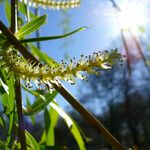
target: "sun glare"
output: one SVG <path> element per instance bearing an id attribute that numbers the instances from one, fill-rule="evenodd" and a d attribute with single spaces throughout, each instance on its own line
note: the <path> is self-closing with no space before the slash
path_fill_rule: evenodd
<path id="1" fill-rule="evenodd" d="M 122 29 L 127 29 L 136 30 L 138 26 L 141 26 L 145 24 L 146 23 L 146 19 L 148 18 L 146 10 L 147 3 L 142 1 L 143 2 L 139 1 L 130 1 L 127 0 L 123 1 L 120 5 L 120 10 L 122 11 L 118 11 L 117 14 L 119 22 L 120 25 Z"/>

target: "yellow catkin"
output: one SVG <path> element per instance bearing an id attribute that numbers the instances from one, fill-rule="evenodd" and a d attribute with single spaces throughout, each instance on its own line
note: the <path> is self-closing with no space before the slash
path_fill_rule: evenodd
<path id="1" fill-rule="evenodd" d="M 26 61 L 23 57 L 18 55 L 14 52 L 15 50 L 11 47 L 7 50 L 3 51 L 1 60 L 5 63 L 5 68 L 7 68 L 9 72 L 13 72 L 11 73 L 16 74 L 21 78 L 27 80 L 28 87 L 30 84 L 30 80 L 34 81 L 38 88 L 38 84 L 44 84 L 48 86 L 48 87 L 52 87 L 51 83 L 54 83 L 59 84 L 59 80 L 57 79 L 62 79 L 67 81 L 72 84 L 74 84 L 74 78 L 79 78 L 85 80 L 86 80 L 86 76 L 81 73 L 85 72 L 89 74 L 98 74 L 98 73 L 95 69 L 99 68 L 102 69 L 108 69 L 112 67 L 115 63 L 121 60 L 121 54 L 116 50 L 111 50 L 110 52 L 106 51 L 102 52 L 95 52 L 91 55 L 87 56 L 81 55 L 81 58 L 77 61 L 75 61 L 75 58 L 71 59 L 68 63 L 66 63 L 62 60 L 61 64 L 59 66 L 53 67 L 52 67 L 48 65 L 44 65 L 43 67 L 37 66 L 39 65 L 35 66 L 34 65 L 31 61 Z"/>
<path id="2" fill-rule="evenodd" d="M 30 6 L 36 7 L 40 6 L 44 8 L 56 9 L 60 10 L 58 9 L 67 9 L 77 7 L 79 7 L 81 3 L 81 0 L 20 0 L 20 1 L 25 3 L 29 5 Z"/>

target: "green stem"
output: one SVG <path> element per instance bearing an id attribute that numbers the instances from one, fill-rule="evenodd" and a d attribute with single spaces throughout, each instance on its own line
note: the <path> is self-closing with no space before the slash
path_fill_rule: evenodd
<path id="1" fill-rule="evenodd" d="M 18 129 L 18 134 L 19 140 L 21 144 L 21 149 L 23 150 L 27 150 L 26 140 L 25 135 L 25 129 L 23 115 L 22 107 L 22 103 L 21 96 L 22 98 L 21 93 L 21 89 L 20 80 L 18 79 L 16 79 L 15 84 L 15 88 L 16 102 L 17 108 L 18 122 L 18 126 L 19 124 Z"/>
<path id="2" fill-rule="evenodd" d="M 36 37 L 39 38 L 40 36 L 40 32 L 39 28 L 36 32 Z M 39 12 L 38 8 L 35 8 L 35 15 L 38 16 L 39 16 Z M 40 49 L 40 41 L 38 41 L 36 42 L 38 49 Z"/>
<path id="3" fill-rule="evenodd" d="M 18 130 L 18 135 L 21 145 L 21 149 L 23 150 L 27 150 L 27 148 L 25 136 L 25 130 L 23 117 L 22 104 L 21 88 L 20 84 L 20 80 L 16 75 L 15 77 L 15 96 L 17 108 L 18 122 L 19 125 Z M 11 0 L 11 26 L 10 28 L 13 34 L 15 34 L 17 32 L 18 28 L 17 20 L 18 12 L 18 4 L 17 0 Z"/>
<path id="4" fill-rule="evenodd" d="M 115 139 L 107 129 L 89 112 L 72 96 L 63 86 L 64 85 L 57 86 L 59 85 L 53 84 L 54 88 L 72 105 L 76 111 L 78 111 L 84 119 L 96 129 L 103 137 L 103 138 L 117 150 L 127 150 L 126 148 L 119 143 L 117 139 Z M 32 60 L 33 56 L 30 52 L 29 55 L 25 56 L 23 52 L 22 51 L 21 47 L 23 47 L 25 51 L 29 51 L 23 46 L 22 46 L 20 42 L 16 39 L 14 35 L 13 34 L 10 38 L 8 35 L 11 35 L 9 30 L 0 22 L 0 29 L 7 38 L 9 38 L 9 40 L 16 48 L 16 44 L 19 45 L 18 50 L 24 57 L 28 57 L 27 59 L 28 59 Z M 39 64 L 42 66 L 42 64 L 36 60 L 37 61 L 34 61 L 35 59 L 32 61 Z"/>

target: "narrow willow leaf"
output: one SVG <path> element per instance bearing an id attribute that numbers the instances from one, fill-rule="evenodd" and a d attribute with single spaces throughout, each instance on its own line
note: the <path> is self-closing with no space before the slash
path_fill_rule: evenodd
<path id="1" fill-rule="evenodd" d="M 7 101 L 8 103 L 8 95 L 5 93 L 4 93 L 0 95 L 1 97 L 1 101 L 4 109 L 7 115 L 8 114 L 10 113 L 10 109 L 9 109 L 8 105 Z"/>
<path id="2" fill-rule="evenodd" d="M 27 11 L 26 7 L 27 7 L 24 3 L 20 2 L 18 2 L 18 8 L 19 12 L 21 12 L 25 17 L 27 15 Z M 30 10 L 29 14 L 31 19 L 32 17 L 32 19 L 36 18 L 36 14 L 35 16 Z"/>
<path id="3" fill-rule="evenodd" d="M 9 116 L 9 123 L 8 134 L 9 136 L 12 130 L 14 117 L 14 113 L 11 113 Z"/>
<path id="4" fill-rule="evenodd" d="M 15 98 L 14 91 L 14 78 L 15 77 L 11 76 L 8 81 L 7 78 L 5 71 L 2 69 L 1 71 L 0 69 L 0 74 L 2 81 L 3 79 L 3 83 L 5 83 L 8 87 L 8 92 L 6 93 L 1 93 L 1 97 L 3 106 L 4 109 L 5 107 L 5 111 L 7 115 L 8 114 L 11 113 L 14 109 L 14 96 Z"/>
<path id="5" fill-rule="evenodd" d="M 14 121 L 13 123 L 14 119 L 14 113 L 11 113 L 9 116 L 9 124 L 7 136 L 6 143 L 4 143 L 8 146 L 10 142 L 12 135 L 11 137 L 12 128 L 13 130 L 13 125 Z"/>
<path id="6" fill-rule="evenodd" d="M 9 0 L 5 0 L 4 2 L 5 4 L 5 11 L 6 17 L 10 25 L 11 21 L 11 6 L 9 2 Z"/>
<path id="7" fill-rule="evenodd" d="M 48 93 L 43 95 L 39 93 L 36 91 L 30 90 L 27 88 L 23 86 L 24 89 L 33 95 L 37 97 L 37 100 L 32 104 L 34 105 L 32 105 L 28 108 L 24 110 L 25 115 L 33 115 L 38 113 L 44 110 L 53 99 L 54 99 L 58 92 L 57 91 L 51 92 L 53 93 Z"/>
<path id="8" fill-rule="evenodd" d="M 53 67 L 58 66 L 60 65 L 53 59 L 46 54 L 40 50 L 34 45 L 33 44 L 29 44 L 31 50 L 34 56 L 36 56 L 45 63 Z"/>
<path id="9" fill-rule="evenodd" d="M 40 150 L 40 148 L 37 142 L 33 136 L 27 131 L 25 131 L 26 139 L 27 145 L 31 146 L 28 148 L 31 148 L 31 150 Z"/>
<path id="10" fill-rule="evenodd" d="M 1 76 L 0 78 L 0 83 L 7 94 L 9 94 L 9 89 L 7 85 L 2 81 Z"/>
<path id="11" fill-rule="evenodd" d="M 77 126 L 74 120 L 63 111 L 55 102 L 51 102 L 50 105 L 52 107 L 56 110 L 59 115 L 63 118 L 67 125 L 74 137 L 77 143 L 80 150 L 84 150 L 86 149 L 85 146 L 83 139 Z"/>
<path id="12" fill-rule="evenodd" d="M 12 144 L 11 149 L 12 150 L 21 150 L 21 143 L 17 141 L 19 140 L 16 139 L 12 141 L 14 142 L 10 143 Z M 29 150 L 28 148 L 27 150 Z"/>
<path id="13" fill-rule="evenodd" d="M 45 146 L 46 140 L 46 134 L 45 130 L 44 130 L 41 137 L 39 144 L 41 145 L 44 144 Z"/>
<path id="14" fill-rule="evenodd" d="M 31 106 L 31 105 L 28 95 L 26 95 L 26 103 L 28 108 L 32 107 Z M 33 125 L 35 124 L 35 115 L 30 115 L 29 117 Z"/>
<path id="15" fill-rule="evenodd" d="M 53 36 L 42 37 L 36 38 L 32 38 L 20 40 L 20 42 L 25 43 L 34 42 L 41 41 L 54 40 L 62 38 L 65 38 L 69 36 L 84 30 L 85 28 L 86 27 L 83 27 L 79 28 L 73 31 L 63 35 Z"/>
<path id="16" fill-rule="evenodd" d="M 3 142 L 1 139 L 0 141 L 0 146 L 5 144 Z"/>
<path id="17" fill-rule="evenodd" d="M 21 28 L 20 29 L 16 34 L 16 37 L 19 39 L 23 38 L 29 35 L 38 29 L 43 25 L 46 23 L 46 15 L 45 15 L 38 17 L 34 19 Z"/>
<path id="18" fill-rule="evenodd" d="M 9 103 L 10 111 L 12 112 L 14 109 L 15 102 L 14 101 L 15 97 L 15 93 L 14 90 L 15 92 L 14 85 L 14 76 L 12 76 L 8 79 L 10 80 L 7 80 L 7 84 L 9 88 L 9 96 L 8 94 L 9 99 Z"/>
<path id="19" fill-rule="evenodd" d="M 6 42 L 6 38 L 1 32 L 0 30 L 0 49 L 3 49 L 4 45 L 8 42 Z M 2 51 L 0 51 L 0 57 L 2 55 Z M 0 60 L 0 65 L 2 65 L 2 62 Z"/>
<path id="20" fill-rule="evenodd" d="M 54 128 L 52 128 L 51 123 L 51 117 L 55 117 L 54 116 L 50 116 L 49 112 L 46 108 L 44 111 L 44 116 L 45 130 L 45 142 L 47 146 L 54 146 L 55 144 L 55 143 Z"/>
<path id="21" fill-rule="evenodd" d="M 3 117 L 4 116 L 0 116 L 0 124 L 3 129 L 3 132 L 5 128 L 6 130 L 6 123 Z"/>
<path id="22" fill-rule="evenodd" d="M 1 150 L 5 149 L 5 144 L 1 139 L 0 141 L 0 148 Z"/>
<path id="23" fill-rule="evenodd" d="M 74 137 L 78 145 L 80 150 L 85 150 L 85 147 L 83 139 L 80 133 L 76 124 L 63 110 L 54 102 L 52 102 L 52 98 L 50 104 L 50 105 L 65 121 L 67 125 Z M 38 106 L 36 103 L 36 107 L 38 107 L 39 104 L 44 104 L 42 102 L 46 101 L 44 100 L 46 99 L 41 99 L 42 97 L 40 93 L 39 95 L 40 97 L 40 102 L 36 101 L 38 104 Z M 33 107 L 32 107 L 27 111 L 25 111 L 25 114 L 33 114 L 36 113 L 32 111 Z M 30 93 L 37 96 L 38 94 L 38 93 L 34 91 L 33 94 L 31 90 L 27 89 Z M 45 95 L 42 96 L 45 97 Z M 33 106 L 35 104 L 34 102 Z M 38 109 L 40 108 L 35 108 Z"/>
<path id="24" fill-rule="evenodd" d="M 52 107 L 51 106 L 49 112 L 51 119 L 51 125 L 53 128 L 56 127 L 58 120 L 59 115 L 58 114 L 56 110 Z"/>
<path id="25" fill-rule="evenodd" d="M 46 146 L 54 146 L 55 144 L 55 138 L 54 129 L 58 121 L 58 114 L 55 109 L 54 110 L 51 106 L 49 110 L 47 109 L 45 109 L 44 114 L 45 125 L 45 129 L 42 136 L 40 143 L 40 144 L 45 143 L 46 143 Z"/>
<path id="26" fill-rule="evenodd" d="M 67 149 L 63 146 L 59 146 L 55 145 L 56 146 L 50 146 L 40 145 L 40 150 L 65 150 Z"/>
<path id="27" fill-rule="evenodd" d="M 32 111 L 32 113 L 30 111 L 30 114 L 33 114 L 31 113 L 36 114 L 43 110 L 45 109 L 43 108 L 46 108 L 49 103 L 54 99 L 57 94 L 57 92 L 55 91 L 52 93 L 48 93 L 44 95 L 44 98 L 38 98 L 36 102 L 30 107 Z"/>

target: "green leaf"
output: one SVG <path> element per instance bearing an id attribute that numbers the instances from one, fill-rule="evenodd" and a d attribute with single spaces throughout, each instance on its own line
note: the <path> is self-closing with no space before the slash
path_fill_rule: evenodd
<path id="1" fill-rule="evenodd" d="M 8 95 L 9 93 L 9 89 L 7 85 L 2 81 L 1 77 L 0 76 L 0 86 L 1 84 L 3 88 Z"/>
<path id="2" fill-rule="evenodd" d="M 0 124 L 2 128 L 5 128 L 6 124 L 6 123 L 3 117 L 1 115 L 0 117 Z"/>
<path id="3" fill-rule="evenodd" d="M 50 40 L 54 40 L 62 38 L 65 38 L 71 35 L 84 30 L 85 28 L 86 27 L 82 27 L 80 28 L 79 28 L 73 31 L 63 35 L 53 36 L 42 37 L 36 38 L 32 38 L 20 40 L 20 42 L 24 43 L 31 42 L 44 41 Z"/>
<path id="4" fill-rule="evenodd" d="M 40 150 L 65 150 L 67 149 L 63 146 L 54 145 L 56 146 L 50 146 L 40 145 Z"/>
<path id="5" fill-rule="evenodd" d="M 0 94 L 2 101 L 2 103 L 6 113 L 7 114 L 11 113 L 14 109 L 14 96 L 15 98 L 14 91 L 14 77 L 12 76 L 8 79 L 10 80 L 7 80 L 7 76 L 4 70 L 2 68 L 0 71 L 0 75 L 3 82 L 4 84 L 8 86 L 8 92 L 6 93 L 1 93 L 1 96 Z M 2 84 L 0 81 L 0 85 Z"/>
<path id="6" fill-rule="evenodd" d="M 9 0 L 5 0 L 4 2 L 5 6 L 5 11 L 6 17 L 10 25 L 11 21 L 11 6 L 9 2 Z"/>
<path id="7" fill-rule="evenodd" d="M 7 80 L 6 81 L 6 76 L 5 71 L 4 73 L 1 69 L 0 76 L 1 76 L 0 79 L 1 83 L 0 81 L 0 85 L 2 85 L 5 90 L 5 93 L 2 93 L 1 95 L 3 107 L 5 108 L 6 114 L 10 114 L 8 115 L 7 115 L 9 119 L 9 125 L 7 131 L 6 142 L 5 144 L 7 147 L 10 142 L 11 138 L 11 133 L 13 125 L 14 115 L 13 111 L 14 109 L 14 85 L 13 87 L 14 83 L 14 79 L 13 76 L 9 78 L 11 79 Z M 3 122 L 4 124 L 4 120 L 2 120 Z M 3 78 L 3 82 L 2 80 Z"/>
<path id="8" fill-rule="evenodd" d="M 25 110 L 24 111 L 25 115 L 33 115 L 38 113 L 44 110 L 53 99 L 54 99 L 58 92 L 56 91 L 55 91 L 51 93 L 47 93 L 43 95 L 39 93 L 36 91 L 30 90 L 27 88 L 23 86 L 22 86 L 24 89 L 33 95 L 37 97 L 37 99 L 30 107 Z"/>
<path id="9" fill-rule="evenodd" d="M 55 108 L 55 110 L 65 121 L 67 125 L 74 137 L 78 145 L 80 150 L 85 150 L 85 147 L 83 139 L 81 135 L 75 122 L 75 121 L 68 116 L 55 102 L 52 102 L 52 98 L 48 103 L 54 110 Z M 30 93 L 36 96 L 39 95 L 38 97 L 40 97 L 40 100 L 35 101 L 35 102 L 30 108 L 29 110 L 25 110 L 25 114 L 34 114 L 35 112 L 37 113 L 36 109 L 37 110 L 39 110 L 39 107 L 41 111 L 41 106 L 38 105 L 42 105 L 42 111 L 43 109 L 43 103 L 45 103 L 46 102 L 44 98 L 46 94 L 44 95 L 41 94 L 35 91 L 30 91 L 32 90 L 27 89 Z M 45 135 L 43 135 L 43 139 L 41 140 L 44 140 L 46 135 L 44 132 Z M 52 97 L 54 98 L 56 95 L 54 96 Z M 33 106 L 34 104 L 34 107 L 31 107 Z M 35 109 L 34 111 L 32 110 Z M 55 93 L 57 94 L 57 92 Z M 46 108 L 45 106 L 44 108 Z M 36 103 L 36 106 L 35 104 Z"/>
<path id="10" fill-rule="evenodd" d="M 53 109 L 55 109 L 59 115 L 63 118 L 67 125 L 74 137 L 77 143 L 80 150 L 84 150 L 86 149 L 84 143 L 83 139 L 77 126 L 74 120 L 63 111 L 55 102 L 51 102 L 50 105 Z"/>
<path id="11" fill-rule="evenodd" d="M 44 111 L 44 115 L 45 129 L 43 133 L 42 138 L 43 141 L 39 142 L 42 143 L 46 143 L 47 146 L 54 146 L 55 144 L 55 138 L 54 129 L 57 123 L 58 119 L 58 113 L 51 107 L 49 111 L 46 109 Z"/>
<path id="12" fill-rule="evenodd" d="M 32 52 L 34 56 L 36 56 L 41 60 L 47 64 L 53 67 L 60 65 L 53 59 L 43 52 L 36 47 L 35 45 L 31 44 L 29 45 Z"/>
<path id="13" fill-rule="evenodd" d="M 0 140 L 0 146 L 3 145 L 5 144 L 1 141 L 3 140 Z"/>
<path id="14" fill-rule="evenodd" d="M 45 138 L 46 141 L 45 142 L 47 146 L 54 146 L 55 142 L 54 130 L 55 129 L 51 127 L 51 117 L 52 117 L 54 116 L 50 116 L 49 112 L 46 108 L 44 111 L 44 117 L 45 127 L 45 131 L 46 137 L 45 135 L 46 139 Z"/>
<path id="15" fill-rule="evenodd" d="M 3 149 L 1 150 L 5 149 L 5 144 L 1 139 L 0 142 L 0 149 Z"/>
<path id="16" fill-rule="evenodd" d="M 38 17 L 34 19 L 21 28 L 16 34 L 16 37 L 19 39 L 23 38 L 29 35 L 38 29 L 43 25 L 46 23 L 46 15 L 44 15 L 39 17 Z"/>
<path id="17" fill-rule="evenodd" d="M 18 4 L 18 8 L 19 12 L 21 12 L 25 17 L 27 14 L 27 10 L 26 6 L 27 8 L 26 4 L 22 3 L 24 2 L 19 2 Z M 30 18 L 33 18 L 31 19 L 36 18 L 36 14 L 35 16 L 30 10 L 29 12 Z"/>
<path id="18" fill-rule="evenodd" d="M 11 113 L 9 116 L 9 126 L 7 134 L 6 145 L 8 146 L 12 137 L 11 134 L 13 127 L 14 117 L 14 113 Z"/>
<path id="19" fill-rule="evenodd" d="M 26 103 L 28 108 L 32 106 L 31 105 L 28 95 L 26 95 Z M 31 115 L 29 116 L 31 121 L 34 126 L 35 122 L 35 115 Z"/>
<path id="20" fill-rule="evenodd" d="M 39 146 L 37 142 L 33 136 L 27 131 L 25 129 L 26 141 L 29 146 L 30 146 L 31 150 L 40 150 Z"/>
<path id="21" fill-rule="evenodd" d="M 0 34 L 0 48 L 3 49 L 5 45 L 8 45 L 8 42 L 5 40 L 7 40 L 5 36 L 1 33 Z M 1 50 L 0 54 L 0 56 L 2 52 Z"/>
<path id="22" fill-rule="evenodd" d="M 11 113 L 9 116 L 9 123 L 8 134 L 9 136 L 12 130 L 14 117 L 14 113 Z"/>

